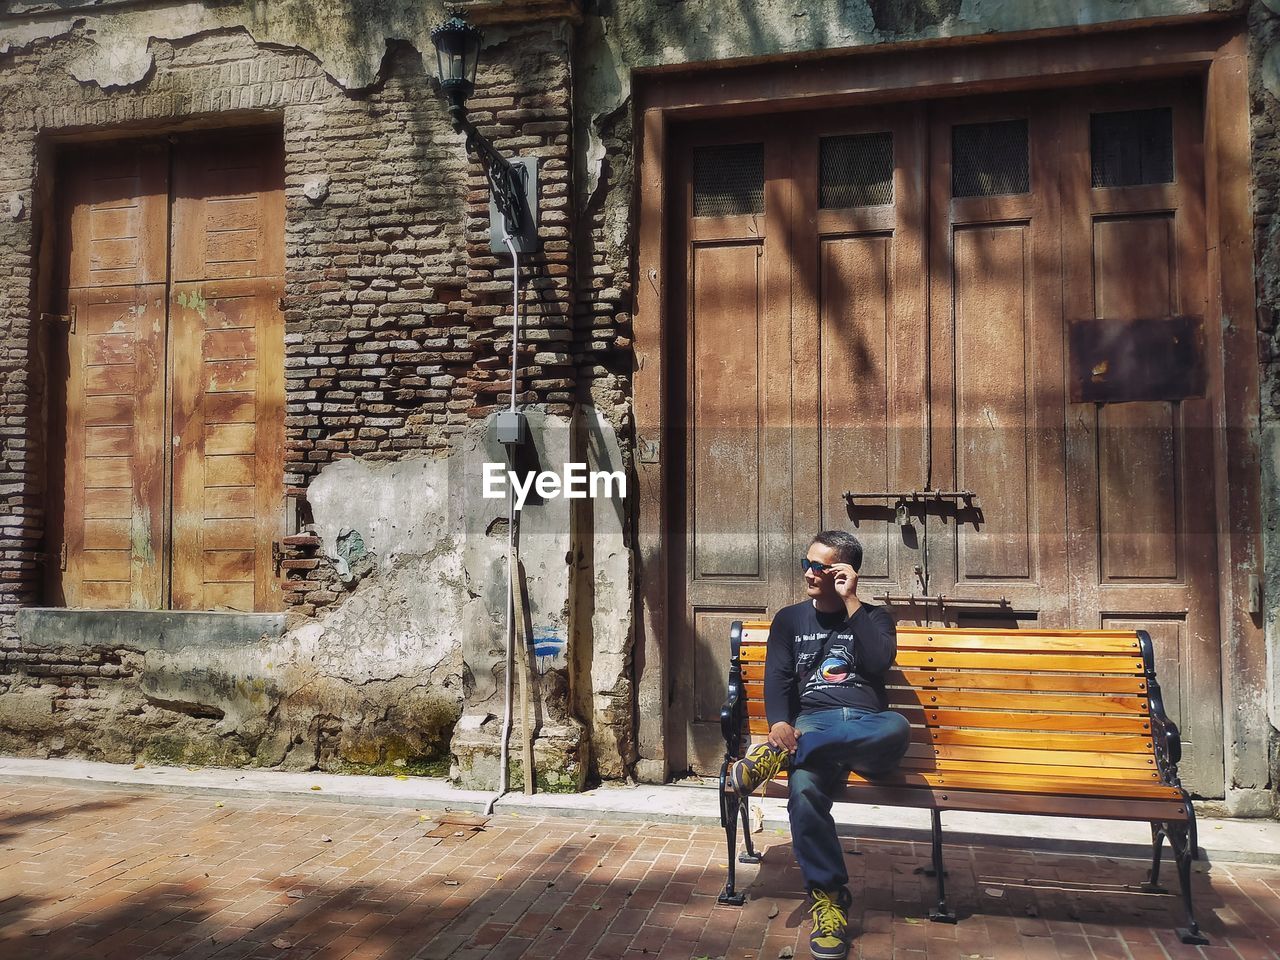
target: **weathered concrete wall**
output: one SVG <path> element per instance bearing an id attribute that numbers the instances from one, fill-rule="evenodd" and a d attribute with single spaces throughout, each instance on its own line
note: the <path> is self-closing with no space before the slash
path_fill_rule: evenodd
<path id="1" fill-rule="evenodd" d="M 488 250 L 487 192 L 481 173 L 448 123 L 420 57 L 404 38 L 429 51 L 426 30 L 443 16 L 437 8 L 418 5 L 177 4 L 0 25 L 0 123 L 7 132 L 0 163 L 9 216 L 0 220 L 0 305 L 7 324 L 0 360 L 7 424 L 3 438 L 7 521 L 0 572 L 7 608 L 40 602 L 37 550 L 43 538 L 42 334 L 30 326 L 40 291 L 34 274 L 51 224 L 44 216 L 58 188 L 38 139 L 74 131 L 144 134 L 186 124 L 280 123 L 286 149 L 286 481 L 307 527 L 289 539 L 285 568 L 290 630 L 281 636 L 169 649 L 145 641 L 76 647 L 51 636 L 0 638 L 0 750 L 354 769 L 446 757 L 458 717 L 479 718 L 456 743 L 455 772 L 471 782 L 494 781 L 505 624 L 505 538 L 478 522 L 498 507 L 466 501 L 481 488 L 474 458 L 488 452 L 484 418 L 507 390 L 510 268 Z M 521 403 L 535 404 L 550 466 L 566 460 L 574 408 L 568 29 L 555 22 L 492 26 L 471 118 L 503 149 L 540 158 L 542 252 L 525 260 Z M 568 515 L 526 510 L 524 548 L 536 637 L 553 652 L 538 659 L 539 756 L 545 785 L 572 789 L 584 782 L 588 748 L 568 692 L 570 537 Z"/>
<path id="2" fill-rule="evenodd" d="M 1267 654 L 1266 673 L 1267 695 L 1263 707 L 1272 727 L 1280 730 L 1280 1 L 1264 0 L 1252 4 L 1249 14 L 1250 96 L 1252 109 L 1254 242 L 1261 372 L 1260 438 L 1262 477 L 1263 596 Z M 1272 789 L 1280 789 L 1280 750 L 1273 741 L 1269 772 Z"/>

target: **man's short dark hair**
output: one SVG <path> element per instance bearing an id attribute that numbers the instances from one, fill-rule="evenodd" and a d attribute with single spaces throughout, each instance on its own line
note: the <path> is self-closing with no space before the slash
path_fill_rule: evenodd
<path id="1" fill-rule="evenodd" d="M 856 571 L 860 570 L 863 557 L 863 547 L 859 540 L 853 535 L 844 531 L 836 530 L 827 530 L 819 533 L 812 539 L 811 543 L 821 544 L 836 551 L 838 562 L 847 563 Z"/>

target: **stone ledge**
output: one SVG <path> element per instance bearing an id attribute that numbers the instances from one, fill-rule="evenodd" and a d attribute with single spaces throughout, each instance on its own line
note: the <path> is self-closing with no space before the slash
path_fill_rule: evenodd
<path id="1" fill-rule="evenodd" d="M 97 610 L 54 608 L 21 608 L 16 611 L 16 628 L 23 644 L 38 647 L 102 647 L 143 651 L 181 652 L 196 647 L 222 647 L 251 645 L 264 637 L 279 638 L 285 631 L 285 614 L 178 611 Z"/>

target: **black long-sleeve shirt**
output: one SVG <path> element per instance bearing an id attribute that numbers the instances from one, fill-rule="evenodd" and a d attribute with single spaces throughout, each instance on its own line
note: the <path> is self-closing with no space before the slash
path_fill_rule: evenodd
<path id="1" fill-rule="evenodd" d="M 810 599 L 781 609 L 772 620 L 766 651 L 765 702 L 769 725 L 782 721 L 794 723 L 801 711 L 843 706 L 879 712 L 887 707 L 883 678 L 896 656 L 896 629 L 893 619 L 883 607 L 864 603 L 850 618 L 842 610 L 829 613 L 818 612 Z M 821 663 L 816 662 L 826 645 L 826 653 Z"/>

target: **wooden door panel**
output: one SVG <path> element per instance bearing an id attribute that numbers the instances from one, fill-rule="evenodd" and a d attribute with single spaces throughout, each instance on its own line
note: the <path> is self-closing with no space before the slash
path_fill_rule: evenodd
<path id="1" fill-rule="evenodd" d="M 694 578 L 726 578 L 759 580 L 766 575 L 760 518 L 765 372 L 761 370 L 762 338 L 760 328 L 762 306 L 760 242 L 752 241 L 693 247 L 690 328 L 692 378 L 689 441 L 691 448 L 690 492 L 691 573 Z"/>
<path id="2" fill-rule="evenodd" d="M 957 487 L 978 492 L 983 512 L 983 522 L 958 526 L 957 582 L 977 580 L 1029 580 L 1033 575 L 1030 470 L 1035 454 L 1028 447 L 1031 412 L 1027 390 L 1033 380 L 1027 367 L 1027 333 L 1032 321 L 1028 299 L 1029 225 L 1023 224 L 960 227 L 953 234 L 955 459 Z"/>
<path id="3" fill-rule="evenodd" d="M 792 341 L 792 554 L 802 556 L 812 535 L 823 529 L 849 529 L 863 542 L 862 591 L 864 598 L 919 592 L 923 517 L 913 514 L 909 527 L 898 525 L 892 493 L 926 486 L 924 360 L 927 276 L 925 268 L 925 111 L 921 105 L 907 105 L 888 110 L 831 111 L 792 121 L 789 147 L 793 184 L 791 337 Z M 792 574 L 792 600 L 803 599 L 802 579 Z M 846 503 L 845 492 L 861 495 Z"/>
<path id="4" fill-rule="evenodd" d="M 887 235 L 837 236 L 820 241 L 819 372 L 821 415 L 819 420 L 821 485 L 818 529 L 844 529 L 850 520 L 843 496 L 846 491 L 892 490 L 895 477 L 892 461 L 891 414 L 889 387 L 892 239 Z M 881 519 L 860 524 L 857 535 L 865 548 L 861 575 L 867 582 L 896 580 L 899 571 L 890 566 L 897 555 L 890 550 L 898 527 Z"/>
<path id="5" fill-rule="evenodd" d="M 282 382 L 283 327 L 278 304 L 283 282 L 276 278 L 175 284 L 171 300 L 171 324 L 174 451 L 172 600 L 176 609 L 276 610 L 281 598 L 272 560 L 272 543 L 283 533 L 283 397 Z M 229 322 L 236 323 L 236 353 L 251 345 L 258 355 L 226 359 Z"/>
<path id="6" fill-rule="evenodd" d="M 271 546 L 283 533 L 283 320 L 278 299 L 283 295 L 283 158 L 278 137 L 248 136 L 184 144 L 175 150 L 170 344 L 174 446 L 172 604 L 185 609 L 275 610 L 280 607 L 281 596 Z"/>
<path id="7" fill-rule="evenodd" d="M 1061 430 L 1063 369 L 1059 205 L 1057 188 L 1058 118 L 1044 102 L 1033 97 L 938 104 L 931 113 L 930 398 L 929 442 L 933 488 L 971 491 L 976 499 L 929 526 L 929 593 L 958 598 L 944 618 L 967 624 L 982 620 L 1010 625 L 1070 626 L 1066 581 L 1063 439 Z"/>
<path id="8" fill-rule="evenodd" d="M 1144 580 L 1174 580 L 1180 576 L 1179 559 L 1178 447 L 1180 432 L 1172 403 L 1126 403 L 1101 406 L 1097 413 L 1098 515 L 1097 525 L 1101 550 L 1101 575 L 1103 582 L 1128 582 Z"/>
<path id="9" fill-rule="evenodd" d="M 163 363 L 164 285 L 72 289 L 66 297 L 77 318 L 76 330 L 67 336 L 65 393 L 60 404 L 65 425 L 63 455 L 57 468 L 63 492 L 62 505 L 50 534 L 65 546 L 66 570 L 58 570 L 53 597 L 67 606 L 147 609 L 159 606 L 163 598 L 162 559 L 163 555 L 163 428 L 164 394 Z"/>
<path id="10" fill-rule="evenodd" d="M 1223 764 L 1216 548 L 1213 497 L 1215 460 L 1210 399 L 1190 397 L 1181 401 L 1067 405 L 1072 606 L 1095 624 L 1148 630 L 1153 638 L 1166 707 L 1184 733 L 1183 781 L 1193 792 L 1206 796 L 1222 796 Z M 1192 84 L 1118 95 L 1080 94 L 1070 106 L 1064 136 L 1064 318 L 1071 320 L 1154 320 L 1176 314 L 1205 315 L 1205 265 L 1201 94 Z M 1092 187 L 1090 163 L 1097 116 L 1131 110 L 1165 110 L 1171 121 L 1165 129 L 1173 162 L 1149 182 Z M 1217 331 L 1205 329 L 1210 364 L 1220 363 Z"/>
<path id="11" fill-rule="evenodd" d="M 67 288 L 97 288 L 107 286 L 133 286 L 165 282 L 167 269 L 168 185 L 167 152 L 162 144 L 95 147 L 91 154 L 77 154 L 62 165 L 62 189 L 67 212 L 62 237 Z"/>
<path id="12" fill-rule="evenodd" d="M 684 215 L 673 234 L 672 259 L 680 280 L 675 313 L 681 318 L 672 330 L 684 367 L 672 392 L 683 405 L 684 430 L 677 443 L 679 480 L 671 486 L 683 519 L 683 538 L 671 569 L 677 583 L 670 626 L 683 668 L 673 674 L 673 765 L 715 774 L 723 754 L 718 717 L 727 675 L 727 630 L 732 620 L 773 611 L 788 585 L 783 567 L 789 546 L 789 457 L 790 355 L 787 348 L 789 263 L 778 241 L 784 234 L 787 160 L 774 135 L 766 136 L 754 125 L 728 125 L 683 131 L 674 167 Z"/>
<path id="13" fill-rule="evenodd" d="M 172 276 L 178 282 L 219 279 L 282 276 L 284 263 L 284 212 L 282 188 L 282 144 L 278 136 L 258 136 L 189 143 L 175 147 Z"/>

